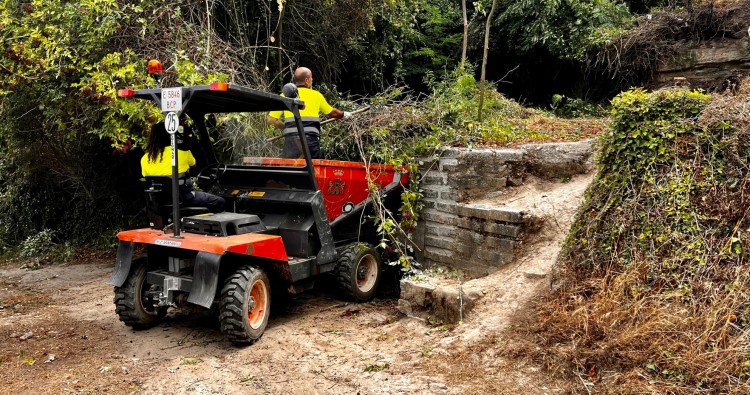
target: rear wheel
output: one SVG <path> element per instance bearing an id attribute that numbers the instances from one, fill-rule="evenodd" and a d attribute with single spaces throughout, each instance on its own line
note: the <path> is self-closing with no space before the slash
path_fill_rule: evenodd
<path id="1" fill-rule="evenodd" d="M 115 287 L 115 294 L 114 301 L 119 319 L 134 329 L 146 329 L 155 326 L 163 319 L 167 312 L 167 307 L 154 307 L 157 301 L 156 297 L 160 291 L 160 287 L 146 283 L 147 272 L 153 270 L 157 267 L 148 263 L 147 258 L 140 258 L 133 261 L 130 273 L 121 287 Z"/>
<path id="2" fill-rule="evenodd" d="M 377 290 L 378 285 L 380 281 L 382 272 L 382 264 L 379 256 L 371 245 L 364 243 L 356 243 L 345 247 L 340 253 L 335 271 L 337 283 L 339 287 L 346 297 L 359 302 L 367 301 L 373 298 Z"/>
<path id="3" fill-rule="evenodd" d="M 225 281 L 221 294 L 219 318 L 222 332 L 235 344 L 252 344 L 261 337 L 267 325 L 270 313 L 271 297 L 270 282 L 267 275 L 262 269 L 250 266 L 241 267 Z"/>

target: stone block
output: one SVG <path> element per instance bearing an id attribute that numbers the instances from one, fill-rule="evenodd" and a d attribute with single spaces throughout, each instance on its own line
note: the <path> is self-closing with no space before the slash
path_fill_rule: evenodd
<path id="1" fill-rule="evenodd" d="M 429 235 L 425 235 L 424 242 L 425 247 L 430 248 L 428 247 L 433 247 L 443 249 L 449 249 L 454 242 L 455 241 L 451 238 L 442 237 Z"/>
<path id="2" fill-rule="evenodd" d="M 438 194 L 442 192 L 448 192 L 453 190 L 450 186 L 446 185 L 424 185 L 420 188 L 422 192 L 426 191 L 430 191 L 437 192 Z"/>
<path id="3" fill-rule="evenodd" d="M 454 171 L 458 168 L 459 164 L 459 162 L 457 158 L 446 157 L 442 157 L 439 161 L 439 170 L 442 171 Z"/>
<path id="4" fill-rule="evenodd" d="M 399 311 L 411 317 L 417 317 L 445 323 L 456 323 L 465 318 L 482 296 L 482 292 L 466 291 L 459 285 L 443 285 L 437 286 L 427 282 L 419 282 L 409 279 L 403 279 L 401 283 L 401 293 L 397 307 Z"/>
<path id="5" fill-rule="evenodd" d="M 451 225 L 451 226 L 455 224 L 458 218 L 455 214 L 447 213 L 440 210 L 436 208 L 430 208 L 422 210 L 422 218 L 427 221 L 435 222 L 440 224 Z"/>
<path id="6" fill-rule="evenodd" d="M 496 207 L 477 205 L 456 204 L 456 213 L 462 217 L 472 217 L 487 220 L 515 223 L 523 223 L 523 217 L 524 213 L 522 210 L 510 208 L 504 208 L 500 209 Z"/>
<path id="7" fill-rule="evenodd" d="M 422 183 L 428 185 L 448 185 L 448 176 L 446 173 L 433 170 L 431 170 L 426 173 L 422 179 Z"/>
<path id="8" fill-rule="evenodd" d="M 535 144 L 528 144 L 521 147 L 525 151 L 524 158 L 528 171 L 540 177 L 547 178 L 556 178 L 569 177 L 574 175 L 587 173 L 593 169 L 594 143 L 594 139 L 578 142 Z"/>
<path id="9" fill-rule="evenodd" d="M 456 232 L 455 238 L 458 243 L 469 244 L 479 247 L 479 246 L 495 250 L 513 251 L 518 246 L 519 242 L 515 240 L 506 239 L 492 236 L 488 236 L 483 234 L 467 230 L 463 230 Z"/>
<path id="10" fill-rule="evenodd" d="M 523 150 L 515 149 L 472 149 L 451 147 L 447 149 L 443 152 L 442 157 L 456 157 L 461 162 L 472 162 L 472 161 L 501 163 L 508 162 L 521 162 L 523 159 Z"/>
<path id="11" fill-rule="evenodd" d="M 423 198 L 428 199 L 436 199 L 440 196 L 440 192 L 426 188 L 422 190 L 422 192 Z"/>
<path id="12" fill-rule="evenodd" d="M 477 250 L 474 255 L 474 256 L 480 260 L 487 262 L 488 265 L 498 266 L 503 264 L 512 262 L 516 256 L 514 254 L 500 251 L 494 251 L 481 248 Z"/>
<path id="13" fill-rule="evenodd" d="M 456 243 L 452 246 L 452 250 L 455 251 L 457 257 L 464 259 L 470 259 L 476 250 L 477 246 L 472 243 Z"/>
<path id="14" fill-rule="evenodd" d="M 475 276 L 479 272 L 484 270 L 478 266 L 484 265 L 482 262 L 471 259 L 466 258 L 457 253 L 452 259 L 451 267 L 460 270 L 465 273 L 471 276 Z"/>
<path id="15" fill-rule="evenodd" d="M 409 317 L 414 317 L 414 310 L 412 307 L 411 302 L 405 299 L 399 299 L 397 303 L 397 310 L 403 314 Z"/>
<path id="16" fill-rule="evenodd" d="M 468 217 L 458 217 L 455 223 L 455 225 L 461 228 L 471 230 L 477 232 L 481 232 L 501 236 L 505 236 L 515 238 L 519 238 L 522 234 L 522 225 L 512 225 L 494 222 L 476 218 Z"/>
<path id="17" fill-rule="evenodd" d="M 430 225 L 426 230 L 426 235 L 442 237 L 449 238 L 451 239 L 455 237 L 457 230 L 457 228 L 451 226 L 441 225 L 436 223 Z"/>
<path id="18" fill-rule="evenodd" d="M 448 202 L 444 201 L 440 202 L 436 202 L 435 208 L 440 211 L 451 214 L 456 214 L 457 210 L 457 207 L 455 202 Z"/>
<path id="19" fill-rule="evenodd" d="M 425 307 L 429 305 L 431 300 L 430 295 L 436 289 L 436 285 L 430 283 L 420 282 L 408 279 L 402 279 L 400 282 L 401 288 L 400 295 L 400 299 L 406 299 L 412 306 Z"/>
<path id="20" fill-rule="evenodd" d="M 445 192 L 440 192 L 440 199 L 449 201 L 454 202 L 458 199 L 458 194 L 454 191 L 447 191 Z"/>
<path id="21" fill-rule="evenodd" d="M 457 323 L 464 319 L 469 311 L 474 307 L 476 300 L 471 297 L 457 287 L 441 286 L 434 291 L 432 295 L 433 317 L 435 321 L 447 323 Z"/>
<path id="22" fill-rule="evenodd" d="M 424 239 L 428 226 L 427 222 L 423 220 L 419 220 L 413 233 L 412 232 L 411 240 L 415 243 L 418 248 L 414 248 L 414 258 L 419 262 L 424 261 Z"/>
<path id="23" fill-rule="evenodd" d="M 440 248 L 430 246 L 425 248 L 424 254 L 426 259 L 434 261 L 441 263 L 445 265 L 453 265 L 454 261 L 453 257 L 454 253 L 452 251 Z"/>

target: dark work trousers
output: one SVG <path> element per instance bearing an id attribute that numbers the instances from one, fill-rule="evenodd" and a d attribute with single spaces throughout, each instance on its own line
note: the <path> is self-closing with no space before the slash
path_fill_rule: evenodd
<path id="1" fill-rule="evenodd" d="M 303 153 L 300 139 L 298 134 L 287 134 L 285 138 L 284 146 L 282 156 L 284 158 L 303 158 Z M 307 132 L 305 133 L 312 160 L 313 159 L 322 159 L 322 153 L 320 147 L 320 138 L 319 133 Z"/>
<path id="2" fill-rule="evenodd" d="M 222 197 L 209 193 L 193 190 L 192 186 L 192 182 L 188 182 L 189 185 L 184 185 L 180 187 L 182 206 L 200 207 L 204 207 L 208 208 L 210 212 L 216 213 L 225 211 L 225 201 Z"/>

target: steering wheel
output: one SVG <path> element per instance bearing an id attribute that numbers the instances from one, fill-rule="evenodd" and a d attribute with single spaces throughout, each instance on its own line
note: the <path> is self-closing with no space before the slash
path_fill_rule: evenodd
<path id="1" fill-rule="evenodd" d="M 202 190 L 207 190 L 213 185 L 217 183 L 219 179 L 227 170 L 227 165 L 220 163 L 212 163 L 201 169 L 197 176 L 197 181 Z"/>

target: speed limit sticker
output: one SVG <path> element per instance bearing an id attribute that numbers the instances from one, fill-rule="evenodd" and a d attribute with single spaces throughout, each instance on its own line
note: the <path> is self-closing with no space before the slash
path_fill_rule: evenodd
<path id="1" fill-rule="evenodd" d="M 166 114 L 165 119 L 165 125 L 166 131 L 170 134 L 174 134 L 178 130 L 179 124 L 179 118 L 178 118 L 176 113 L 174 112 L 170 112 Z"/>
<path id="2" fill-rule="evenodd" d="M 161 104 L 161 108 L 163 112 L 177 112 L 182 110 L 182 88 L 178 87 L 179 88 L 166 88 L 162 89 Z"/>

